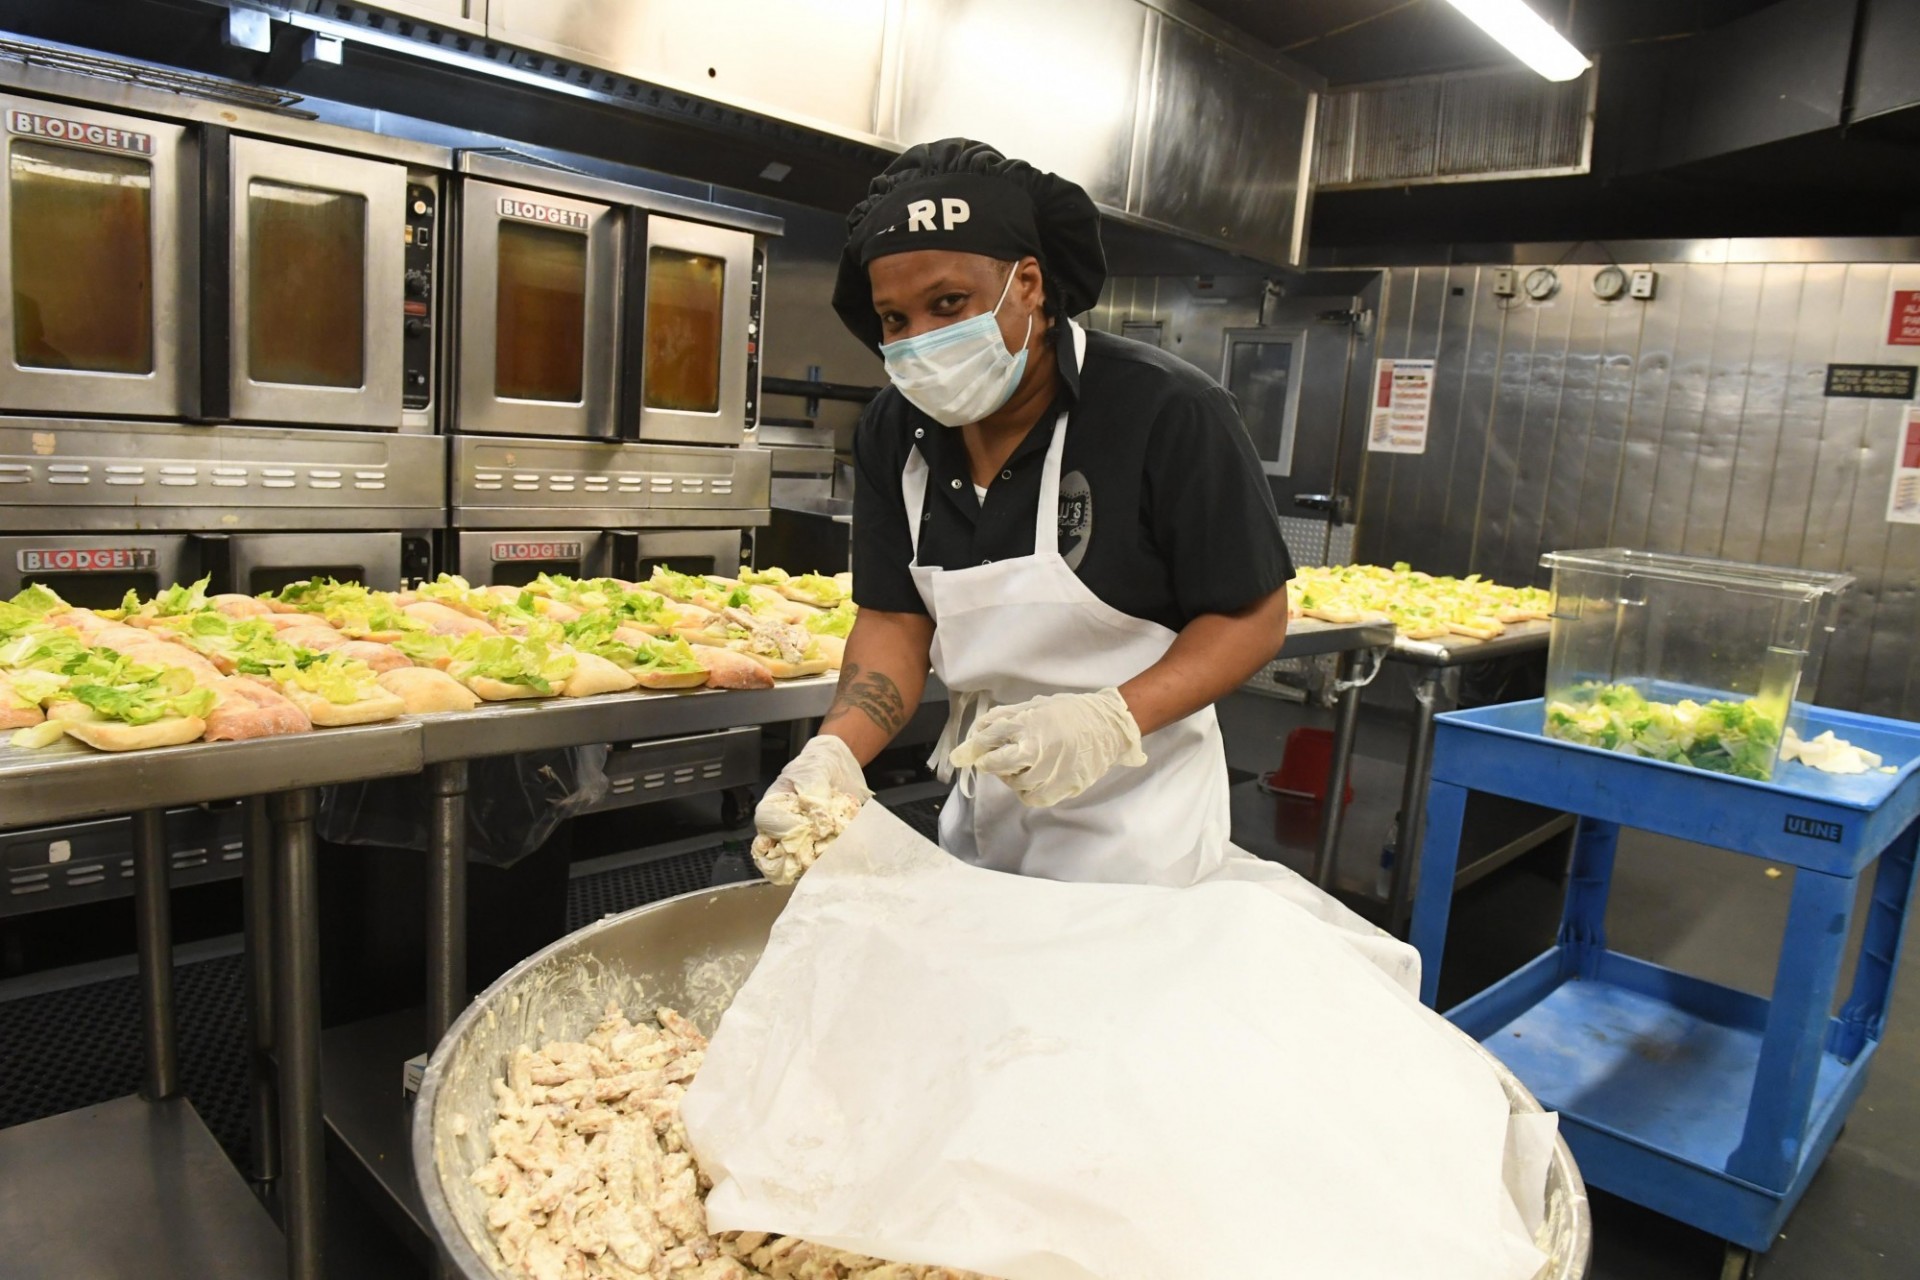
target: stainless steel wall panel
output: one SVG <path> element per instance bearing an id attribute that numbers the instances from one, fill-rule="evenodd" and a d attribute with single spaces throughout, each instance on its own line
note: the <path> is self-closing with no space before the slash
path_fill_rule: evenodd
<path id="1" fill-rule="evenodd" d="M 1718 313 L 1714 327 L 1689 495 L 1686 501 L 1680 549 L 1686 554 L 1718 556 L 1731 494 L 1732 469 L 1741 437 L 1765 266 L 1742 264 L 1724 267 Z"/>
<path id="2" fill-rule="evenodd" d="M 1820 702 L 1913 718 L 1920 710 L 1920 527 L 1888 524 L 1884 510 L 1906 403 L 1825 397 L 1824 376 L 1829 362 L 1893 363 L 1911 358 L 1884 343 L 1890 292 L 1920 286 L 1920 262 L 1836 263 L 1834 245 L 1807 244 L 1771 263 L 1711 256 L 1652 263 L 1662 275 L 1655 300 L 1601 302 L 1590 293 L 1595 262 L 1561 270 L 1563 288 L 1548 304 L 1493 298 L 1487 267 L 1395 267 L 1385 274 L 1377 355 L 1438 356 L 1434 418 L 1426 455 L 1366 454 L 1357 548 L 1360 559 L 1475 571 L 1511 581 L 1539 580 L 1536 557 L 1547 548 L 1609 544 L 1853 572 L 1858 583 L 1845 599 L 1817 692 Z M 1364 401 L 1350 410 L 1349 435 L 1365 421 Z"/>
<path id="3" fill-rule="evenodd" d="M 1540 510 L 1540 534 L 1533 560 L 1537 562 L 1538 550 L 1572 546 L 1571 537 L 1579 516 L 1582 485 L 1593 446 L 1601 376 L 1607 355 L 1606 332 L 1611 321 L 1627 303 L 1623 300 L 1603 301 L 1592 293 L 1592 282 L 1598 268 L 1581 267 L 1567 285 L 1573 313 L 1565 363 L 1561 396 Z M 1526 581 L 1538 580 L 1544 572 L 1535 564 L 1528 566 Z"/>
<path id="4" fill-rule="evenodd" d="M 1834 355 L 1834 345 L 1846 296 L 1848 266 L 1828 263 L 1806 265 L 1798 306 L 1778 443 L 1768 491 L 1758 559 L 1761 563 L 1798 566 L 1802 564 L 1828 400 L 1824 397 L 1824 370 Z"/>
<path id="5" fill-rule="evenodd" d="M 1636 357 L 1635 390 L 1626 425 L 1625 444 L 1606 542 L 1611 545 L 1641 546 L 1645 538 L 1652 507 L 1654 481 L 1659 469 L 1659 445 L 1672 378 L 1673 353 L 1685 307 L 1688 278 L 1682 270 L 1668 271 L 1660 295 L 1663 305 L 1648 308 L 1643 324 L 1641 344 Z"/>
<path id="6" fill-rule="evenodd" d="M 1627 429 L 1637 395 L 1636 362 L 1644 337 L 1648 308 L 1636 302 L 1615 303 L 1608 309 L 1602 335 L 1588 445 L 1583 464 L 1579 500 L 1571 529 L 1549 531 L 1550 546 L 1562 548 L 1602 546 L 1609 540 L 1614 502 L 1626 456 Z"/>
<path id="7" fill-rule="evenodd" d="M 1542 309 L 1508 300 L 1506 332 L 1488 422 L 1488 440 L 1481 487 L 1480 514 L 1475 524 L 1475 538 L 1471 561 L 1475 567 L 1496 563 L 1504 555 L 1509 530 L 1528 402 L 1533 385 L 1533 369 Z"/>
<path id="8" fill-rule="evenodd" d="M 1363 452 L 1357 509 L 1356 557 L 1362 561 L 1391 562 L 1388 548 L 1393 545 L 1389 535 L 1395 455 L 1369 451 Z M 1397 269 L 1385 273 L 1381 304 L 1376 326 L 1375 360 L 1409 356 L 1408 331 L 1419 273 L 1416 269 Z M 1368 397 L 1357 400 L 1349 412 L 1357 415 L 1358 429 L 1364 439 L 1372 385 L 1372 368 L 1368 368 Z"/>
<path id="9" fill-rule="evenodd" d="M 1042 169 L 1058 172 L 1083 185 L 1097 203 L 1125 209 L 1148 12 L 1133 0 L 1076 0 L 1038 5 L 1028 0 L 909 0 L 902 39 L 899 99 L 894 120 L 883 131 L 904 145 L 951 136 L 979 138 Z M 1047 49 L 1045 74 L 1039 74 L 1022 50 Z M 786 74 L 811 78 L 813 70 L 796 63 Z M 1160 22 L 1157 26 L 1188 32 L 1179 22 Z"/>
<path id="10" fill-rule="evenodd" d="M 1458 393 L 1436 406 L 1436 414 L 1450 420 L 1452 441 L 1446 452 L 1443 479 L 1446 496 L 1432 545 L 1433 569 L 1454 574 L 1469 572 L 1487 441 L 1487 429 L 1500 357 L 1504 316 L 1498 301 L 1484 290 L 1485 274 L 1478 267 L 1455 267 L 1448 274 L 1449 298 L 1455 320 L 1443 338 L 1443 348 L 1455 341 L 1453 333 L 1463 328 L 1456 354 L 1450 350 L 1448 363 L 1457 368 Z M 1452 295 L 1452 289 L 1464 289 L 1464 297 Z M 1440 475 L 1438 456 L 1433 470 Z"/>
<path id="11" fill-rule="evenodd" d="M 1154 83 L 1143 169 L 1134 186 L 1140 199 L 1128 212 L 1235 247 L 1266 262 L 1297 264 L 1303 249 L 1299 233 L 1305 209 L 1308 137 L 1303 122 L 1311 118 L 1313 91 L 1269 65 L 1219 43 L 1180 22 L 1165 19 L 1155 24 Z M 1016 59 L 1004 58 L 1011 75 L 1017 70 L 1021 88 L 1010 95 L 1009 107 L 1026 117 L 1087 114 L 1099 119 L 1107 107 L 1078 91 L 1055 111 L 1034 111 L 1034 78 Z M 1083 45 L 1079 14 L 1089 3 L 1062 5 L 1063 37 L 1056 47 L 1067 51 Z M 1021 12 L 1029 26 L 1037 9 L 1054 10 L 1025 0 L 995 0 Z"/>
<path id="12" fill-rule="evenodd" d="M 1430 358 L 1435 357 L 1446 316 L 1448 269 L 1444 267 L 1419 268 L 1409 304 L 1403 355 L 1408 358 Z M 1423 492 L 1422 476 L 1433 460 L 1431 435 L 1428 453 L 1420 455 L 1375 455 L 1394 459 L 1390 522 L 1397 538 L 1406 530 L 1420 526 L 1416 514 Z"/>
<path id="13" fill-rule="evenodd" d="M 1567 359 L 1573 331 L 1573 318 L 1585 299 L 1577 271 L 1566 272 L 1561 291 L 1552 299 L 1534 308 L 1538 314 L 1525 403 L 1516 440 L 1514 483 L 1508 505 L 1505 542 L 1482 561 L 1491 575 L 1503 581 L 1531 582 L 1537 574 L 1543 518 L 1542 505 L 1563 404 Z"/>
<path id="14" fill-rule="evenodd" d="M 1717 554 L 1726 559 L 1760 561 L 1765 521 L 1784 427 L 1789 381 L 1794 376 L 1793 353 L 1797 319 L 1804 292 L 1807 269 L 1803 264 L 1771 264 L 1763 269 L 1743 399 L 1739 411 L 1739 432 L 1728 480 L 1728 491 Z"/>
<path id="15" fill-rule="evenodd" d="M 1682 310 L 1674 344 L 1647 517 L 1640 544 L 1652 551 L 1680 553 L 1686 529 L 1686 504 L 1690 496 L 1697 449 L 1702 430 L 1724 268 L 1689 265 L 1679 270 L 1685 281 Z"/>

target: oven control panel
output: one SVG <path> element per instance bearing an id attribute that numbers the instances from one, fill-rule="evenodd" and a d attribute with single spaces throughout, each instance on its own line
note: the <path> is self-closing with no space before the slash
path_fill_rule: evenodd
<path id="1" fill-rule="evenodd" d="M 755 245 L 748 308 L 746 390 L 743 423 L 745 429 L 751 432 L 757 425 L 757 408 L 760 390 L 760 355 L 766 257 L 765 248 Z"/>
<path id="2" fill-rule="evenodd" d="M 408 183 L 406 199 L 403 352 L 403 403 L 407 409 L 426 409 L 432 402 L 434 336 L 433 332 L 437 197 L 434 187 L 419 183 Z"/>

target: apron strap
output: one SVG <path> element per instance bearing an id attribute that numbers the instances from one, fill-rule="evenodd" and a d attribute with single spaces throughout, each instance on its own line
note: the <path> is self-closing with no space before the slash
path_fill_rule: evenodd
<path id="1" fill-rule="evenodd" d="M 1034 544 L 1034 554 L 1057 554 L 1059 549 L 1059 496 L 1062 462 L 1070 414 L 1063 412 L 1056 421 L 1041 477 L 1040 491 L 1037 505 Z M 1077 371 L 1083 365 L 1086 340 L 1085 330 L 1069 317 L 1067 321 L 1072 339 L 1074 364 Z"/>

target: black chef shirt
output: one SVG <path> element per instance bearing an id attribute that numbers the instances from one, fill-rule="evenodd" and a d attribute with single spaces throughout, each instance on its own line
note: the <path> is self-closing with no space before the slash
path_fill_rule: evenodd
<path id="1" fill-rule="evenodd" d="M 958 569 L 1031 554 L 1041 474 L 1060 410 L 1072 414 L 1061 467 L 1060 550 L 1085 585 L 1104 602 L 1127 614 L 1179 631 L 1198 614 L 1239 612 L 1276 591 L 1294 574 L 1270 490 L 1230 395 L 1198 369 L 1148 344 L 1089 330 L 1083 369 L 1075 373 L 1064 324 L 1056 341 L 1063 384 L 1061 398 L 1025 437 L 981 501 L 976 497 L 961 431 L 937 424 L 890 386 L 865 411 L 855 437 L 854 598 L 861 607 L 894 612 L 926 613 L 908 569 L 914 558 L 901 482 L 909 448 L 919 448 L 930 467 L 919 554 L 921 564 Z"/>

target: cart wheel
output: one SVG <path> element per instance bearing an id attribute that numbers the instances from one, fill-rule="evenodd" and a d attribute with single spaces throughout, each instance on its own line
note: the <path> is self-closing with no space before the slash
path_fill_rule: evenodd
<path id="1" fill-rule="evenodd" d="M 1725 1248 L 1721 1273 L 1721 1280 L 1754 1280 L 1760 1255 L 1743 1247 L 1730 1243 Z"/>
<path id="2" fill-rule="evenodd" d="M 754 801 L 751 789 L 746 787 L 737 787 L 726 790 L 722 795 L 722 823 L 729 828 L 744 825 L 753 811 Z"/>

